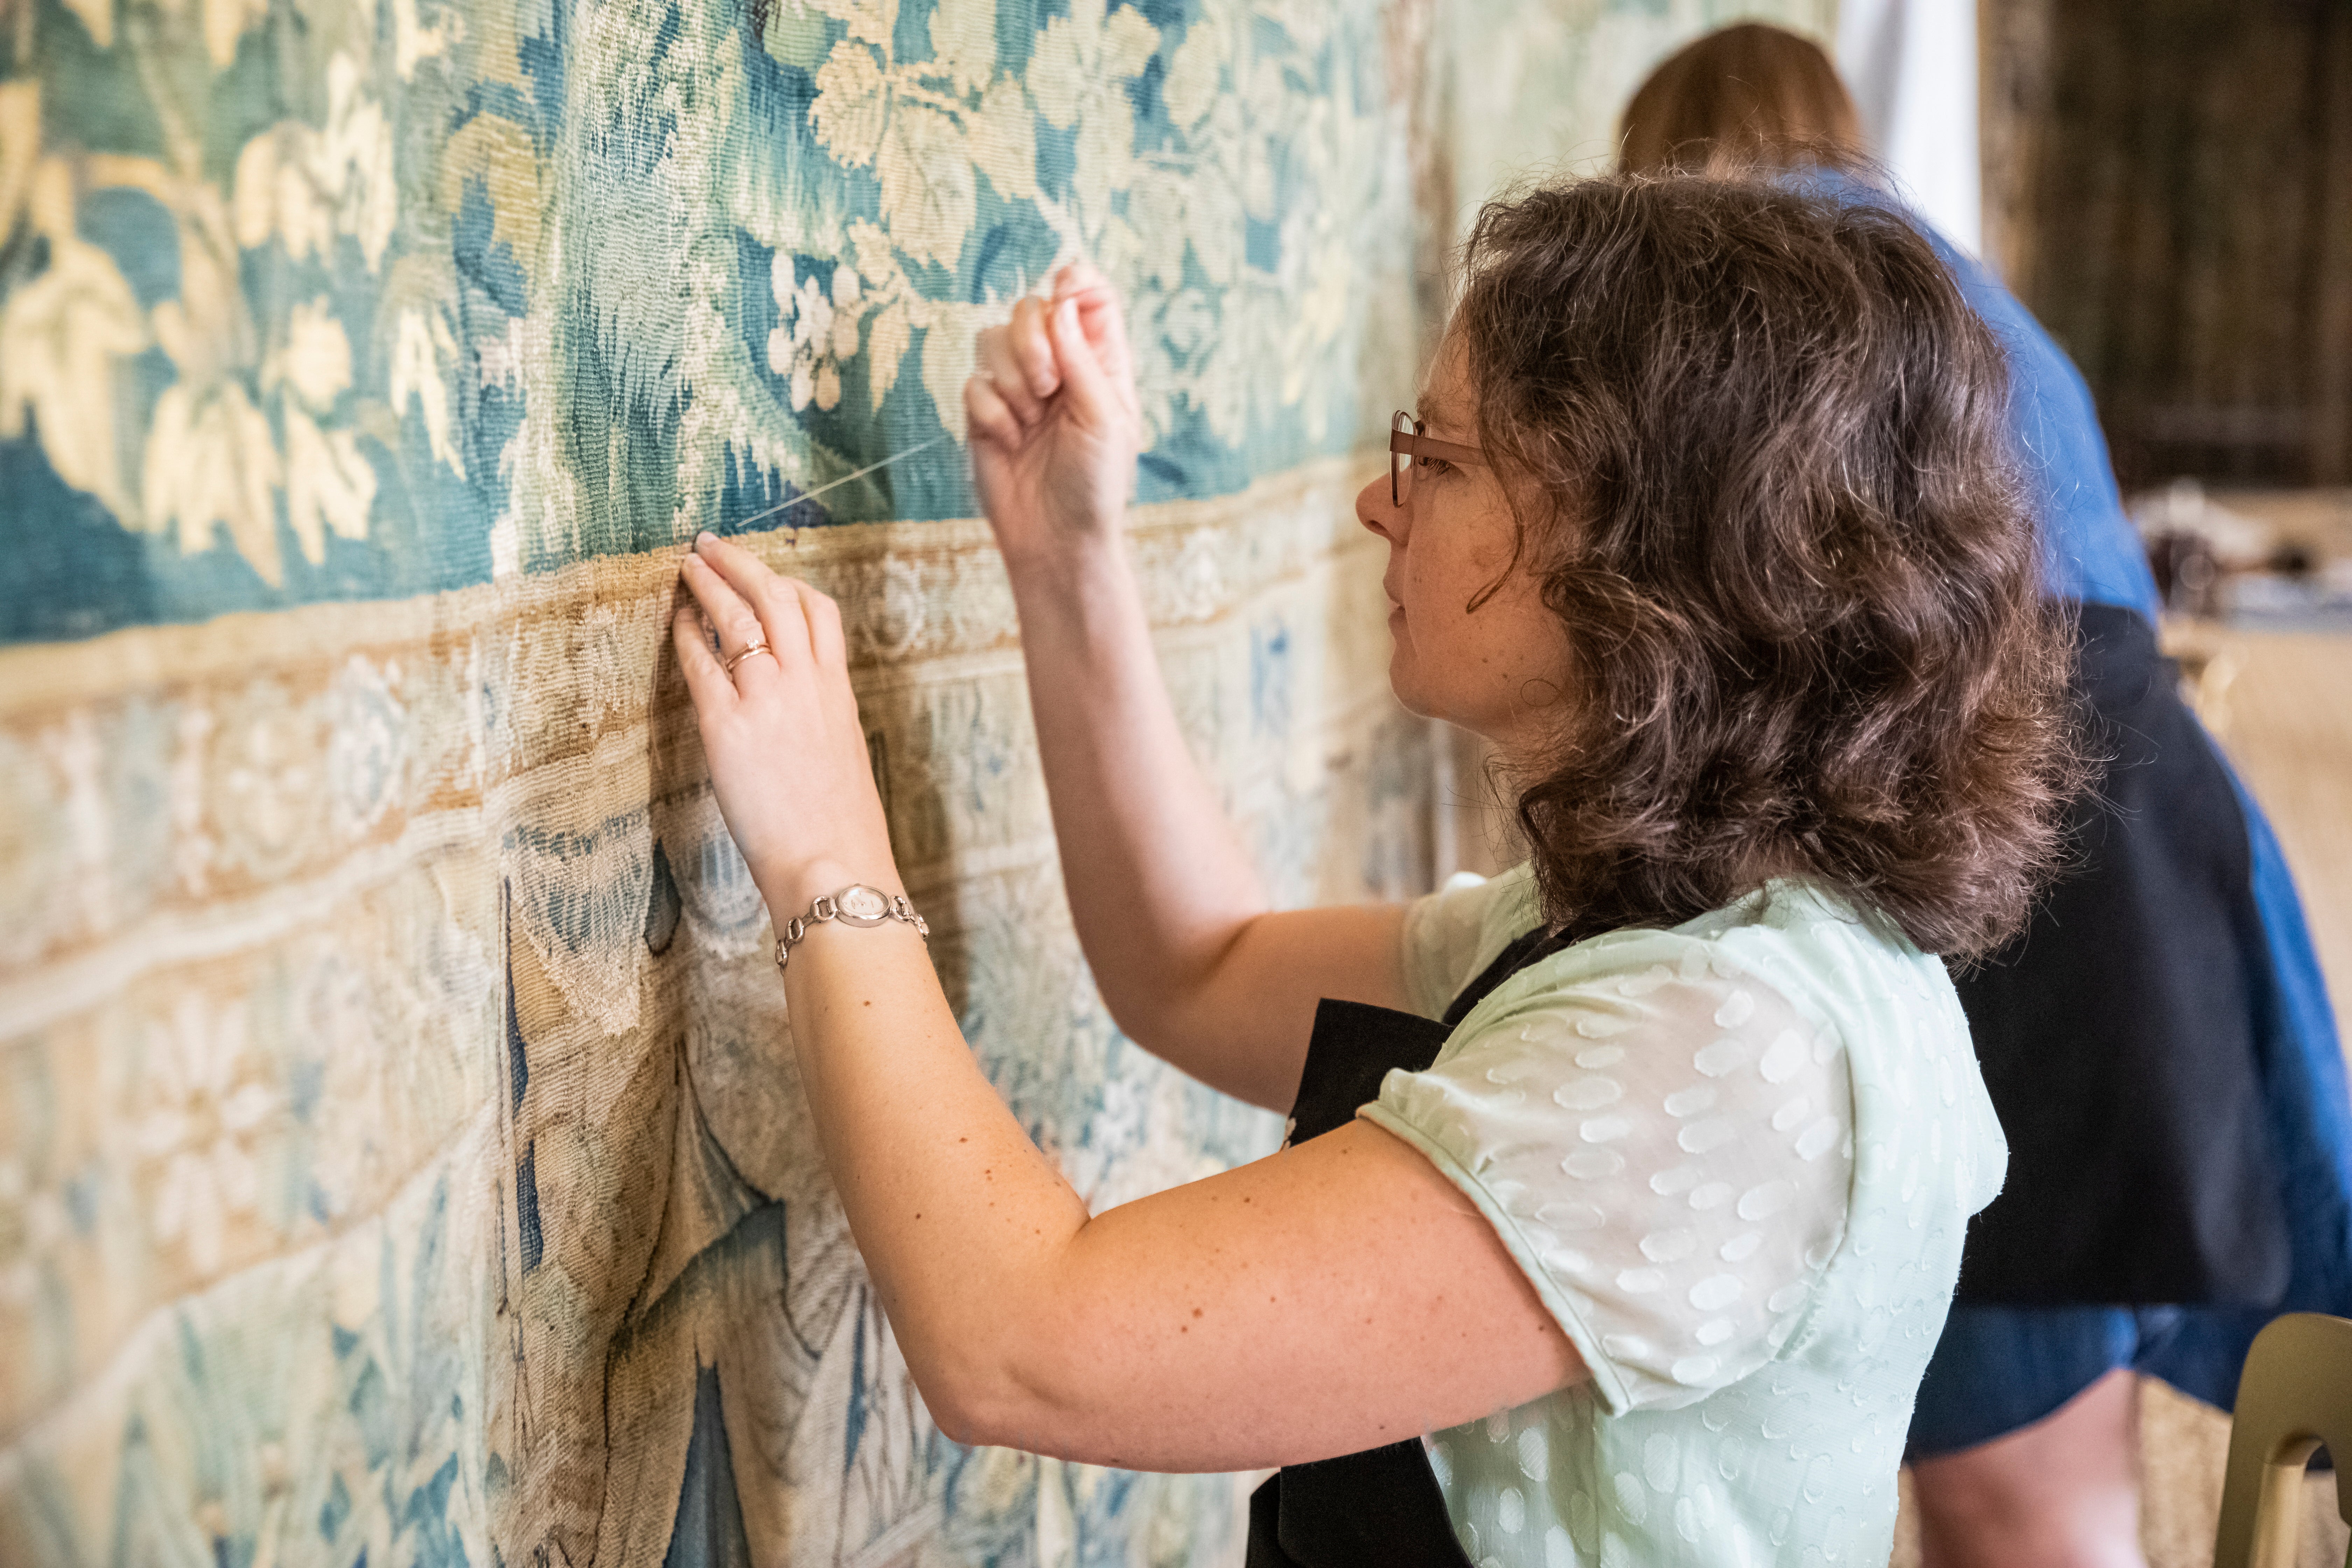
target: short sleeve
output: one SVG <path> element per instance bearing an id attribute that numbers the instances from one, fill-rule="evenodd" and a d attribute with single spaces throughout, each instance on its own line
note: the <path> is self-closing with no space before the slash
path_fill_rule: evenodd
<path id="1" fill-rule="evenodd" d="M 1480 1208 L 1581 1354 L 1612 1410 L 1687 1405 L 1764 1365 L 1799 1327 L 1843 1233 L 1853 1173 L 1853 1092 L 1846 1056 L 1834 1030 L 1704 938 L 1651 931 L 1575 948 L 1521 973 L 1472 1017 L 1427 1071 L 1388 1074 L 1378 1101 L 1359 1113 L 1416 1147 Z"/>
<path id="2" fill-rule="evenodd" d="M 1491 879 L 1459 872 L 1441 889 L 1407 905 L 1400 951 L 1409 997 L 1414 1011 L 1428 1018 L 1441 1017 L 1454 998 L 1475 979 L 1514 937 L 1532 928 L 1538 919 L 1530 870 L 1524 866 Z"/>

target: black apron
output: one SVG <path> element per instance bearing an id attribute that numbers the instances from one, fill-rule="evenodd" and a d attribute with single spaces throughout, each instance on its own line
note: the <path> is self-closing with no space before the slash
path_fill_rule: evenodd
<path id="1" fill-rule="evenodd" d="M 2069 824 L 2077 865 L 2040 901 L 2027 932 L 1996 954 L 1954 975 L 1989 1094 L 2011 1151 L 2003 1191 L 1968 1230 L 1956 1300 L 1965 1304 L 2273 1304 L 2285 1289 L 2292 1258 L 2276 1157 L 2268 1128 L 2255 1027 L 2266 942 L 2253 896 L 2248 828 L 2225 764 L 2179 695 L 2177 672 L 2145 618 L 2121 607 L 2082 605 L 2074 696 L 2108 762 Z"/>
<path id="2" fill-rule="evenodd" d="M 1352 1455 L 1284 1468 L 1252 1494 L 1245 1568 L 1473 1568 L 1458 1543 L 1423 1443 L 1417 1437 Z M 1447 1037 L 1475 1005 L 1514 973 L 1567 944 L 1571 938 L 1538 930 L 1517 940 L 1451 1004 L 1442 1021 L 1362 1004 L 1325 999 L 1319 1003 L 1292 1116 L 1294 1145 L 1349 1124 L 1360 1106 L 1378 1099 L 1381 1081 L 1391 1069 L 1422 1070 L 1432 1065 Z"/>

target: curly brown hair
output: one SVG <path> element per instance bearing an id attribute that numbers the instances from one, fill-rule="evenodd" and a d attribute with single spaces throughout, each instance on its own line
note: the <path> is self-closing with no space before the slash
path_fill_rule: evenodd
<path id="1" fill-rule="evenodd" d="M 2039 590 L 2035 533 L 2009 465 L 2004 356 L 1928 245 L 1898 216 L 1747 179 L 1617 175 L 1525 190 L 1485 205 L 1464 251 L 1463 292 L 1449 330 L 1465 350 L 1481 441 L 1513 500 L 1521 554 L 1570 635 L 1577 685 L 1552 755 L 1522 777 L 1517 805 L 1548 921 L 1585 930 L 1678 923 L 1792 872 L 1822 878 L 1893 917 L 1922 949 L 1961 959 L 1983 953 L 2022 927 L 2037 887 L 2059 860 L 2064 805 L 2084 778 L 2066 698 L 2071 628 Z"/>

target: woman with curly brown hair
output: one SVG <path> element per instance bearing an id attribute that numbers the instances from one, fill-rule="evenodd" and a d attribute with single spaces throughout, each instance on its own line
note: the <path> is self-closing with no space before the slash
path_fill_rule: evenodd
<path id="1" fill-rule="evenodd" d="M 2179 695 L 2177 674 L 2158 647 L 2156 586 L 2120 500 L 2087 386 L 2055 342 L 1982 267 L 1927 231 L 1968 300 L 2000 339 L 2011 363 L 2012 448 L 2043 541 L 2042 592 L 2065 605 L 2080 647 L 2074 696 L 2105 766 L 2070 821 L 2070 866 L 2023 933 L 1957 975 L 1958 991 L 2012 1153 L 2006 1190 L 1970 1227 L 1955 1305 L 1922 1385 L 1908 1440 L 1928 1568 L 2129 1568 L 2139 1562 L 2136 1373 L 2150 1375 L 2226 1409 L 2252 1334 L 2280 1310 L 2352 1311 L 2352 1124 L 2333 1021 L 2294 884 L 2266 823 Z M 1625 110 L 1622 161 L 1627 170 L 1760 173 L 1815 195 L 1878 212 L 1902 210 L 1864 160 L 1854 109 L 1827 57 L 1809 39 L 1752 22 L 1706 35 L 1661 64 Z"/>
<path id="2" fill-rule="evenodd" d="M 1405 706 L 1477 731 L 1507 760 L 1532 859 L 1517 873 L 1398 907 L 1275 910 L 1180 737 L 1119 534 L 1140 428 L 1118 305 L 1084 268 L 988 334 L 967 396 L 978 489 L 1007 560 L 1072 911 L 1107 1004 L 1133 1037 L 1208 1084 L 1294 1117 L 1290 1143 L 1270 1158 L 1093 1216 L 1005 1110 L 959 1037 L 895 875 L 831 602 L 707 535 L 682 568 L 718 644 L 682 604 L 676 635 L 725 816 L 779 923 L 800 1072 L 850 1220 L 916 1381 L 949 1436 L 1135 1468 L 1284 1468 L 1252 1501 L 1253 1565 L 1747 1563 L 1885 1560 L 1912 1397 L 1949 1300 L 1965 1222 L 1998 1189 L 2006 1154 L 1940 958 L 1984 952 L 2021 923 L 2071 790 L 2063 628 L 2036 591 L 2034 539 L 2002 461 L 2002 359 L 1929 248 L 1896 218 L 1741 183 L 1616 179 L 1538 189 L 1486 208 L 1468 247 L 1462 300 L 1414 416 L 1397 416 L 1391 468 L 1358 496 L 1358 518 L 1388 542 L 1393 687 Z"/>

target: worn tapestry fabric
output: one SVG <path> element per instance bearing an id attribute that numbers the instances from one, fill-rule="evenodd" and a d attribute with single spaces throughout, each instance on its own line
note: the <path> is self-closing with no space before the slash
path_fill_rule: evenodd
<path id="1" fill-rule="evenodd" d="M 682 542 L 709 526 L 841 596 L 898 853 L 965 1030 L 1017 1112 L 1098 1208 L 1271 1150 L 1280 1128 L 1144 1058 L 1104 1016 L 1069 931 L 1031 737 L 1009 592 L 967 482 L 957 399 L 973 334 L 1069 257 L 1098 259 L 1129 298 L 1149 427 L 1134 543 L 1180 716 L 1285 902 L 1410 895 L 1433 876 L 1426 732 L 1387 697 L 1380 548 L 1349 510 L 1429 327 L 1428 278 L 1478 160 L 1457 153 L 1456 16 L 1372 0 L 0 0 L 0 1563 L 35 1565 L 1210 1563 L 1238 1556 L 1238 1486 L 1228 1477 L 1140 1477 L 947 1444 L 929 1424 L 864 1280 L 794 1086 L 763 910 L 720 825 L 664 631 Z M 1639 70 L 1727 6 L 1490 5 L 1476 46 L 1538 62 L 1587 41 L 1570 92 L 1604 122 Z"/>

